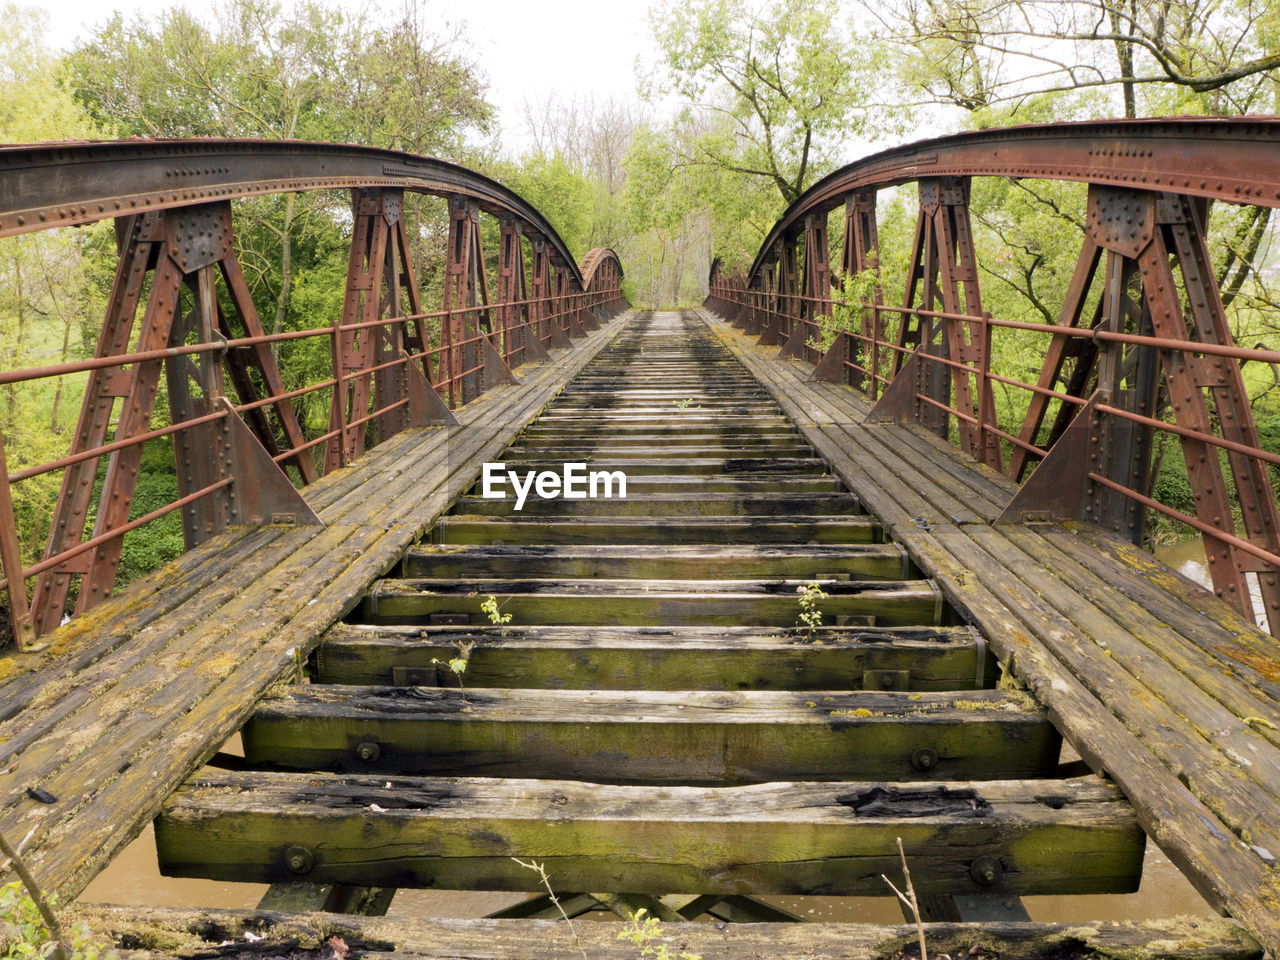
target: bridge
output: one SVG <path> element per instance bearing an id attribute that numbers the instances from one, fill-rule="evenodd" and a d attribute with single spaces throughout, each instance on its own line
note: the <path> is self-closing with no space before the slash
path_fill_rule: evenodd
<path id="1" fill-rule="evenodd" d="M 44 463 L 0 443 L 0 549 L 14 637 L 0 664 L 0 829 L 39 884 L 69 903 L 153 820 L 164 873 L 271 884 L 256 912 L 76 905 L 124 949 L 201 956 L 247 934 L 318 947 L 336 932 L 361 956 L 488 957 L 636 956 L 614 924 L 571 922 L 587 914 L 658 917 L 673 951 L 713 956 L 868 957 L 931 953 L 1249 958 L 1280 952 L 1280 518 L 1242 367 L 1280 363 L 1280 351 L 1234 344 L 1211 267 L 1206 224 L 1212 201 L 1280 206 L 1280 119 L 1175 119 L 1042 125 L 960 134 L 888 150 L 830 174 L 784 212 L 745 276 L 714 266 L 701 308 L 653 312 L 626 304 L 617 254 L 600 248 L 579 265 L 541 214 L 497 182 L 440 160 L 345 145 L 217 140 L 41 144 L 0 148 L 0 235 L 114 219 L 119 264 L 93 359 L 0 373 L 5 389 L 38 389 L 60 377 L 84 392 L 69 452 Z M 350 191 L 351 245 L 342 312 L 306 330 L 266 332 L 234 251 L 233 200 L 310 189 Z M 1078 262 L 1053 324 L 1016 323 L 985 311 L 967 197 L 980 176 L 1084 183 Z M 1034 922 L 1021 898 L 1048 893 L 1119 894 L 1136 889 L 1153 843 L 1225 920 Z M 900 304 L 882 296 L 876 193 L 914 183 L 920 211 Z M 779 896 L 892 896 L 906 865 L 914 925 L 804 923 Z M 440 309 L 425 304 L 402 207 L 406 190 L 439 197 L 449 215 Z M 398 889 L 415 887 L 522 893 L 489 918 L 432 920 L 385 917 Z M 1140 549 L 1148 511 L 1167 513 L 1202 534 L 1214 589 L 1202 590 Z M 139 581 L 114 589 L 123 537 L 169 512 L 180 515 L 187 552 Z M 41 475 L 62 484 L 43 557 L 23 561 L 11 492 Z M 1151 497 L 1154 452 L 1161 434 L 1177 437 L 1194 491 L 1194 516 Z M 133 502 L 143 449 L 172 443 L 180 496 L 140 515 Z M 1032 338 L 1040 371 L 1033 383 L 993 361 L 999 337 Z M 296 342 L 324 363 L 305 383 L 284 359 Z M 995 391 L 1024 396 L 1020 423 L 999 422 Z M 827 229 L 843 209 L 843 244 L 835 266 Z"/>

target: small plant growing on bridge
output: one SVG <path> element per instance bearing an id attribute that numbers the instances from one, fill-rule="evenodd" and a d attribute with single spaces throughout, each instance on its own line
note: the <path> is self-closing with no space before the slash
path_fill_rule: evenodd
<path id="1" fill-rule="evenodd" d="M 655 917 L 648 915 L 646 908 L 641 908 L 632 914 L 628 922 L 617 935 L 618 940 L 626 940 L 640 948 L 638 956 L 655 960 L 701 960 L 701 955 L 682 951 L 677 955 L 671 954 L 659 920 Z"/>
<path id="2" fill-rule="evenodd" d="M 819 605 L 821 601 L 828 598 L 829 594 L 823 591 L 818 580 L 797 587 L 798 600 L 800 611 L 797 625 L 806 628 L 806 637 L 811 639 L 815 630 L 822 626 L 822 615 Z"/>
<path id="3" fill-rule="evenodd" d="M 531 858 L 528 862 L 521 860 L 516 857 L 510 857 L 515 863 L 538 874 L 546 890 L 551 901 L 560 913 L 568 927 L 575 946 L 585 960 L 590 960 L 582 945 L 575 928 L 571 920 L 561 904 L 550 883 L 548 875 L 543 864 Z"/>
<path id="4" fill-rule="evenodd" d="M 494 595 L 489 595 L 481 605 L 481 609 L 487 616 L 491 624 L 497 626 L 503 626 L 509 624 L 512 619 L 512 614 L 500 614 L 500 607 Z"/>
<path id="5" fill-rule="evenodd" d="M 693 402 L 693 398 L 684 398 L 684 399 L 673 401 L 678 410 L 683 411 Z"/>
<path id="6" fill-rule="evenodd" d="M 0 834 L 0 851 L 6 859 L 0 863 L 0 870 L 11 865 L 21 879 L 0 887 L 0 948 L 4 957 L 25 960 L 44 960 L 51 957 L 57 960 L 95 960 L 117 957 L 115 953 L 94 940 L 86 925 L 78 924 L 71 928 L 69 939 L 54 912 L 55 898 L 44 894 L 16 850 Z"/>

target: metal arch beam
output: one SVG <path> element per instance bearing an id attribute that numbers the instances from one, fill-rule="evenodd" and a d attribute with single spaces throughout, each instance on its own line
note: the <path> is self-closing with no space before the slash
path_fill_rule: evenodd
<path id="1" fill-rule="evenodd" d="M 597 272 L 611 259 L 616 265 L 617 279 L 621 279 L 624 275 L 619 257 L 613 249 L 605 247 L 597 247 L 589 251 L 584 258 L 580 267 L 580 272 L 582 276 L 582 289 L 586 292 L 591 292 Z"/>
<path id="2" fill-rule="evenodd" d="M 553 264 L 568 270 L 580 289 L 585 289 L 582 273 L 557 232 L 531 204 L 498 182 L 459 165 L 399 151 L 305 141 L 198 138 L 190 139 L 60 142 L 0 147 L 0 237 L 85 223 L 159 209 L 245 197 L 311 190 L 385 187 L 444 196 L 464 195 L 477 201 L 485 213 L 515 215 L 525 226 L 525 234 L 545 237 Z"/>
<path id="3" fill-rule="evenodd" d="M 844 167 L 821 179 L 789 206 L 764 241 L 748 275 L 748 286 L 755 286 L 764 262 L 770 259 L 778 240 L 795 238 L 803 229 L 804 215 L 826 212 L 843 204 L 845 196 L 862 187 L 885 188 L 934 176 L 990 176 L 1063 180 L 1169 192 L 1236 203 L 1280 207 L 1280 117 L 1212 118 L 1173 118 L 1114 120 L 1028 125 L 964 133 L 912 143 L 886 150 Z"/>

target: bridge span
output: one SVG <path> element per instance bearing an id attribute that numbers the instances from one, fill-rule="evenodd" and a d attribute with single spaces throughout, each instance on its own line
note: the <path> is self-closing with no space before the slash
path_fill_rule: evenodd
<path id="1" fill-rule="evenodd" d="M 537 210 L 493 181 L 437 161 L 353 147 L 211 141 L 41 145 L 0 149 L 0 232 L 11 234 L 114 217 L 121 260 L 95 359 L 0 374 L 15 390 L 73 375 L 85 386 L 82 413 L 67 455 L 43 463 L 0 443 L 0 537 L 14 642 L 0 663 L 0 829 L 42 885 L 71 901 L 153 820 L 163 872 L 270 884 L 257 912 L 76 905 L 125 949 L 198 956 L 247 934 L 318 947 L 337 933 L 361 956 L 492 957 L 635 956 L 615 924 L 571 923 L 586 914 L 658 917 L 674 954 L 875 958 L 920 952 L 1017 957 L 1257 958 L 1280 951 L 1280 630 L 1274 454 L 1261 448 L 1240 363 L 1280 363 L 1280 352 L 1234 345 L 1207 256 L 1208 199 L 1280 205 L 1276 120 L 1102 122 L 967 134 L 893 150 L 828 176 L 787 211 L 744 277 L 714 268 L 702 308 L 656 312 L 628 308 L 617 255 L 598 249 L 579 266 Z M 1055 178 L 1088 182 L 1080 260 L 1056 325 L 1013 324 L 984 312 L 967 201 L 974 176 Z M 233 200 L 283 190 L 350 190 L 353 238 L 342 314 L 308 330 L 267 332 L 253 309 L 234 246 Z M 1022 898 L 1051 893 L 1120 894 L 1136 889 L 1152 842 L 1228 920 L 1036 921 Z M 1170 571 L 1139 547 L 1146 511 L 1170 511 L 1150 495 L 1154 437 L 1177 436 L 1196 491 L 1196 515 L 1178 516 L 1205 537 L 1216 596 Z M 917 182 L 921 211 L 902 304 L 884 304 L 877 277 L 876 190 Z M 785 897 L 891 895 L 906 862 L 922 927 L 800 922 Z M 402 205 L 405 190 L 441 196 L 449 216 L 441 310 L 425 309 Z M 457 921 L 387 918 L 399 888 L 509 891 L 512 903 L 488 917 Z M 187 553 L 115 592 L 121 538 L 166 512 L 181 513 Z M 10 490 L 47 473 L 63 484 L 43 557 L 24 561 Z M 146 516 L 131 507 L 143 447 L 171 443 L 181 495 Z M 1040 336 L 1043 370 L 1028 384 L 994 365 L 993 337 Z M 320 343 L 329 368 L 305 385 L 290 379 L 288 343 Z M 995 386 L 1028 394 L 1017 428 L 996 419 Z M 843 213 L 842 263 L 831 269 L 827 229 Z M 328 403 L 322 426 L 304 415 L 313 393 Z"/>

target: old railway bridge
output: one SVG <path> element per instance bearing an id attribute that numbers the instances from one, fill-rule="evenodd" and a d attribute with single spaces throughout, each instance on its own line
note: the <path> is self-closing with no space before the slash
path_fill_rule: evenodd
<path id="1" fill-rule="evenodd" d="M 1233 345 L 1206 242 L 1211 203 L 1280 205 L 1280 118 L 1088 122 L 968 133 L 896 148 L 832 173 L 785 212 L 746 277 L 712 274 L 705 308 L 657 313 L 627 309 L 614 252 L 596 249 L 580 266 L 536 210 L 494 181 L 437 160 L 345 145 L 216 141 L 33 144 L 0 149 L 0 234 L 13 235 L 114 218 L 120 262 L 93 360 L 0 373 L 5 390 L 44 390 L 60 376 L 84 395 L 67 455 L 41 463 L 12 441 L 0 450 L 0 538 L 15 642 L 0 663 L 0 827 L 41 883 L 68 902 L 152 819 L 165 873 L 271 883 L 259 913 L 78 906 L 126 947 L 203 955 L 246 932 L 311 941 L 338 930 L 358 954 L 513 958 L 638 955 L 613 924 L 566 924 L 559 916 L 649 909 L 679 950 L 715 957 L 879 957 L 914 948 L 915 928 L 797 922 L 772 895 L 888 895 L 881 873 L 901 884 L 900 837 L 934 952 L 1009 956 L 1255 957 L 1280 950 L 1280 545 L 1271 453 L 1261 449 L 1242 372 L 1280 363 L 1280 351 Z M 352 236 L 343 310 L 307 330 L 265 333 L 234 252 L 232 210 L 241 198 L 306 190 L 350 191 Z M 980 176 L 1080 182 L 1080 255 L 1054 324 L 1016 324 L 984 310 L 966 199 Z M 1133 891 L 1153 842 L 1229 920 L 1056 924 L 1030 921 L 1023 895 Z M 1147 511 L 1170 511 L 1150 497 L 1153 451 L 1167 435 L 1186 458 L 1196 512 L 1177 518 L 1204 534 L 1214 593 L 1196 587 L 1138 548 Z M 842 280 L 877 269 L 876 191 L 909 184 L 919 191 L 918 225 L 901 303 Z M 626 497 L 487 499 L 478 485 L 486 461 L 522 474 L 577 462 L 627 474 Z M 442 305 L 423 303 L 402 204 L 407 191 L 442 197 L 449 220 Z M 432 921 L 383 917 L 397 888 L 526 891 L 496 917 Z M 113 594 L 123 536 L 168 511 L 180 512 L 187 553 Z M 46 473 L 62 483 L 45 555 L 23 567 L 11 493 Z M 143 448 L 171 443 L 181 491 L 174 503 L 143 513 L 132 504 Z M 1038 378 L 994 366 L 992 344 L 1014 335 L 1036 343 Z M 1021 423 L 997 421 L 995 391 L 1023 396 Z M 826 231 L 843 210 L 843 250 L 833 270 Z M 324 371 L 300 380 L 295 340 Z M 542 863 L 560 904 L 517 861 Z M 859 319 L 838 333 L 823 319 L 836 309 Z M 239 730 L 244 758 L 222 749 Z"/>

